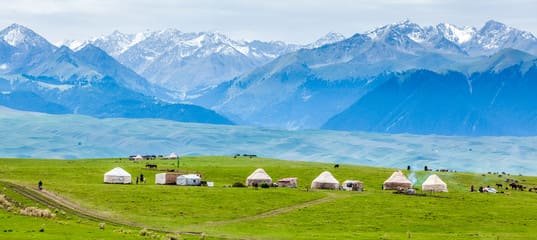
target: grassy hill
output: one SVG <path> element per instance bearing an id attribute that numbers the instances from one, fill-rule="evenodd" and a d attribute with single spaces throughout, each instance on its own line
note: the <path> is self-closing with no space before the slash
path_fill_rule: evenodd
<path id="1" fill-rule="evenodd" d="M 537 195 L 533 192 L 507 191 L 501 194 L 468 193 L 470 185 L 485 186 L 504 182 L 505 178 L 512 178 L 529 187 L 537 186 L 537 177 L 465 173 L 437 173 L 448 185 L 450 193 L 428 193 L 424 196 L 399 195 L 380 190 L 381 185 L 394 169 L 344 165 L 337 169 L 329 164 L 253 158 L 209 157 L 183 157 L 180 162 L 179 171 L 200 173 L 206 181 L 215 181 L 214 188 L 196 187 L 163 186 L 154 184 L 154 175 L 162 171 L 145 169 L 146 161 L 134 162 L 123 159 L 54 160 L 0 159 L 0 193 L 5 195 L 20 207 L 36 206 L 43 209 L 47 207 L 45 203 L 38 203 L 17 191 L 12 185 L 34 188 L 41 179 L 47 191 L 85 211 L 101 217 L 107 221 L 105 229 L 99 229 L 100 220 L 88 218 L 75 212 L 52 209 L 56 216 L 52 218 L 32 217 L 22 215 L 15 211 L 0 210 L 0 239 L 169 239 L 172 235 L 184 239 L 537 239 Z M 246 177 L 258 167 L 263 167 L 274 180 L 285 177 L 298 177 L 300 186 L 295 189 L 279 188 L 261 189 L 228 187 L 234 182 L 244 182 Z M 315 191 L 307 189 L 313 179 L 324 170 L 330 170 L 338 180 L 355 179 L 364 181 L 365 192 Z M 147 184 L 115 185 L 101 183 L 105 172 L 117 166 L 123 167 L 135 177 L 143 173 L 147 178 Z M 160 170 L 176 169 L 176 160 L 151 160 Z M 416 171 L 419 186 L 431 172 Z"/>

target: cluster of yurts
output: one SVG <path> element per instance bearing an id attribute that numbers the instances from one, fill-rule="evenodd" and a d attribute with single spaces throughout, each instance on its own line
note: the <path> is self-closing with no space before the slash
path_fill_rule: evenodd
<path id="1" fill-rule="evenodd" d="M 168 184 L 188 186 L 201 186 L 201 179 L 200 175 L 196 174 L 183 174 L 172 172 L 165 173 L 159 173 L 155 175 L 155 184 Z M 104 183 L 119 184 L 132 184 L 132 175 L 120 167 L 117 167 L 109 171 L 104 174 Z M 211 184 L 208 183 L 208 185 L 213 185 Z"/>
<path id="2" fill-rule="evenodd" d="M 328 171 L 324 171 L 312 181 L 311 186 L 312 189 L 342 189 L 352 191 L 363 191 L 363 182 L 356 180 L 346 180 L 340 185 L 339 181 Z M 395 171 L 383 184 L 383 190 L 404 190 L 413 188 L 413 183 L 400 171 Z M 431 174 L 422 184 L 422 191 L 439 192 L 448 192 L 447 185 L 439 176 L 435 174 Z M 264 183 L 272 184 L 272 178 L 261 168 L 256 170 L 248 177 L 246 182 L 248 186 L 257 186 Z M 284 178 L 277 181 L 277 186 L 290 187 L 297 187 L 297 178 Z"/>
<path id="3" fill-rule="evenodd" d="M 355 180 L 345 180 L 342 184 L 328 171 L 324 171 L 311 182 L 311 189 L 342 189 L 350 191 L 363 191 L 363 182 Z M 194 174 L 160 173 L 155 176 L 155 184 L 170 184 L 198 186 L 201 185 L 201 176 Z M 383 184 L 383 190 L 404 190 L 412 188 L 413 183 L 400 171 L 395 171 Z M 130 184 L 132 180 L 131 175 L 122 168 L 117 167 L 104 174 L 104 182 L 109 183 Z M 246 185 L 251 186 L 260 186 L 263 184 L 273 185 L 272 179 L 263 168 L 258 168 L 246 178 Z M 439 178 L 436 174 L 432 174 L 422 183 L 422 191 L 443 192 L 448 192 L 446 183 Z M 294 177 L 280 179 L 274 184 L 280 187 L 298 187 L 298 178 Z"/>

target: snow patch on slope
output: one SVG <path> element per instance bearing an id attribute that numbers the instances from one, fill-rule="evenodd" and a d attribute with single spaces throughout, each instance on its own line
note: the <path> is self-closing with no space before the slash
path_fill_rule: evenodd
<path id="1" fill-rule="evenodd" d="M 63 84 L 51 84 L 43 82 L 36 82 L 38 85 L 44 89 L 53 90 L 66 91 L 74 87 L 73 85 Z"/>
<path id="2" fill-rule="evenodd" d="M 476 33 L 476 29 L 472 27 L 459 27 L 449 24 L 445 23 L 440 25 L 440 27 L 442 27 L 446 30 L 443 32 L 445 38 L 451 41 L 459 44 L 463 44 L 470 41 L 475 35 Z"/>

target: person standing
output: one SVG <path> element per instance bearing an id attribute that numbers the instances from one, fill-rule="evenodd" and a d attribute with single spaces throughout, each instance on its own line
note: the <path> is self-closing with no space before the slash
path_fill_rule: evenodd
<path id="1" fill-rule="evenodd" d="M 40 180 L 39 179 L 38 185 L 38 189 L 41 190 L 42 190 L 43 186 L 43 182 Z"/>

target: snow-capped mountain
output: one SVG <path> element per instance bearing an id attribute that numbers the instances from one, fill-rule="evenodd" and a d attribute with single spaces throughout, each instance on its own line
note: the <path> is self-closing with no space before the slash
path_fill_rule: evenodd
<path id="1" fill-rule="evenodd" d="M 186 95 L 205 90 L 252 70 L 282 55 L 304 48 L 315 48 L 344 39 L 343 35 L 336 33 L 330 33 L 311 44 L 305 45 L 287 44 L 280 41 L 272 41 L 268 42 L 256 40 L 252 41 L 234 40 L 221 33 L 211 32 L 186 33 L 175 29 L 166 29 L 161 31 L 139 33 L 135 34 L 124 34 L 116 31 L 109 35 L 96 38 L 85 42 L 77 41 L 67 41 L 62 43 L 75 50 L 86 44 L 90 43 L 106 51 L 122 63 L 161 87 L 181 92 L 184 98 L 195 97 Z"/>
<path id="2" fill-rule="evenodd" d="M 366 36 L 378 47 L 386 45 L 396 51 L 413 55 L 423 52 L 432 52 L 442 54 L 464 54 L 464 52 L 457 43 L 449 40 L 444 32 L 442 32 L 442 28 L 434 27 L 432 26 L 422 27 L 407 20 L 399 23 L 387 25 L 365 33 Z"/>
<path id="3" fill-rule="evenodd" d="M 535 47 L 537 43 L 537 38 L 532 34 L 506 25 L 502 23 L 491 20 L 485 23 L 483 27 L 479 29 L 467 26 L 461 27 L 446 23 L 442 23 L 435 26 L 427 26 L 423 27 L 408 20 L 401 22 L 387 25 L 365 33 L 369 37 L 375 41 L 381 39 L 385 42 L 396 44 L 405 49 L 409 50 L 415 48 L 425 47 L 428 51 L 431 47 L 433 48 L 451 51 L 455 45 L 465 53 L 473 56 L 492 55 L 502 49 L 511 48 L 521 50 L 536 55 L 537 51 Z"/>
<path id="4" fill-rule="evenodd" d="M 44 49 L 49 50 L 53 48 L 53 45 L 48 42 L 48 41 L 31 30 L 21 25 L 17 24 L 13 24 L 0 31 L 0 38 L 5 42 L 15 48 L 22 49 L 28 49 L 26 50 L 35 49 Z"/>
<path id="5" fill-rule="evenodd" d="M 100 48 L 87 44 L 76 52 L 64 46 L 57 48 L 28 28 L 14 24 L 0 32 L 0 52 L 2 56 L 0 60 L 2 68 L 0 72 L 0 105 L 8 106 L 15 109 L 59 114 L 66 113 L 76 113 L 99 117 L 158 118 L 189 122 L 221 123 L 230 124 L 229 120 L 212 111 L 198 106 L 181 104 L 170 104 L 154 98 L 157 93 L 166 94 L 130 69 L 119 63 Z"/>
<path id="6" fill-rule="evenodd" d="M 475 35 L 477 31 L 474 27 L 459 27 L 451 24 L 445 23 L 441 23 L 436 26 L 436 27 L 441 34 L 448 40 L 459 45 L 465 44 L 474 38 Z"/>
<path id="7" fill-rule="evenodd" d="M 461 46 L 470 54 L 477 55 L 482 54 L 491 55 L 502 49 L 511 48 L 524 51 L 537 56 L 537 38 L 529 32 L 523 31 L 492 20 L 486 23 L 479 31 L 477 31 L 472 39 Z"/>
<path id="8" fill-rule="evenodd" d="M 537 42 L 533 42 L 534 35 L 488 22 L 483 28 L 478 30 L 467 27 L 460 28 L 452 25 L 445 24 L 423 27 L 409 21 L 397 22 L 337 42 L 313 49 L 304 49 L 284 55 L 269 63 L 231 81 L 224 83 L 192 102 L 217 110 L 238 122 L 272 127 L 295 128 L 318 128 L 331 117 L 347 108 L 362 97 L 388 80 L 391 73 L 407 72 L 419 69 L 440 73 L 453 71 L 465 75 L 482 72 L 501 73 L 504 69 L 520 64 L 525 65 L 524 69 L 530 68 L 535 55 L 527 53 L 537 46 Z M 485 49 L 485 42 L 496 42 L 498 47 L 496 51 L 474 50 Z M 491 34 L 490 25 L 495 25 L 499 35 Z M 515 34 L 511 37 L 500 37 L 509 33 Z"/>
<path id="9" fill-rule="evenodd" d="M 233 78 L 264 63 L 290 50 L 287 45 L 268 43 L 270 47 L 269 52 L 263 49 L 259 50 L 249 46 L 248 42 L 242 41 L 235 41 L 222 34 L 209 32 L 201 33 L 184 33 L 171 29 L 153 33 L 144 40 L 134 45 L 117 57 L 119 61 L 128 66 L 154 83 L 160 86 L 185 93 L 192 90 L 197 90 L 212 86 Z"/>
<path id="10" fill-rule="evenodd" d="M 56 43 L 56 47 L 65 46 L 75 51 L 80 49 L 89 44 L 97 46 L 105 51 L 110 55 L 114 57 L 118 56 L 135 44 L 145 39 L 150 33 L 149 31 L 137 33 L 138 34 L 125 34 L 118 31 L 115 31 L 110 34 L 105 36 L 96 37 L 89 40 L 66 40 Z"/>
<path id="11" fill-rule="evenodd" d="M 35 61 L 39 61 L 43 56 L 50 54 L 54 51 L 56 47 L 48 42 L 48 41 L 31 30 L 23 26 L 17 24 L 13 24 L 0 31 L 0 73 L 5 73 L 16 72 L 21 67 Z"/>
<path id="12" fill-rule="evenodd" d="M 304 48 L 311 49 L 313 48 L 317 48 L 327 44 L 329 44 L 341 41 L 345 39 L 346 37 L 343 35 L 339 33 L 334 32 L 330 32 L 323 36 L 314 42 L 301 47 Z"/>
<path id="13" fill-rule="evenodd" d="M 492 55 L 502 49 L 511 48 L 521 50 L 536 55 L 537 51 L 535 47 L 537 44 L 537 38 L 531 33 L 513 28 L 501 23 L 494 21 L 489 21 L 480 29 L 466 26 L 460 27 L 446 23 L 442 23 L 435 26 L 427 26 L 423 27 L 407 20 L 398 23 L 387 25 L 366 33 L 372 40 L 378 40 L 381 38 L 386 42 L 398 43 L 403 49 L 410 50 L 417 48 L 425 48 L 428 50 L 435 48 L 439 50 L 452 51 L 462 51 L 468 55 L 475 56 Z"/>

